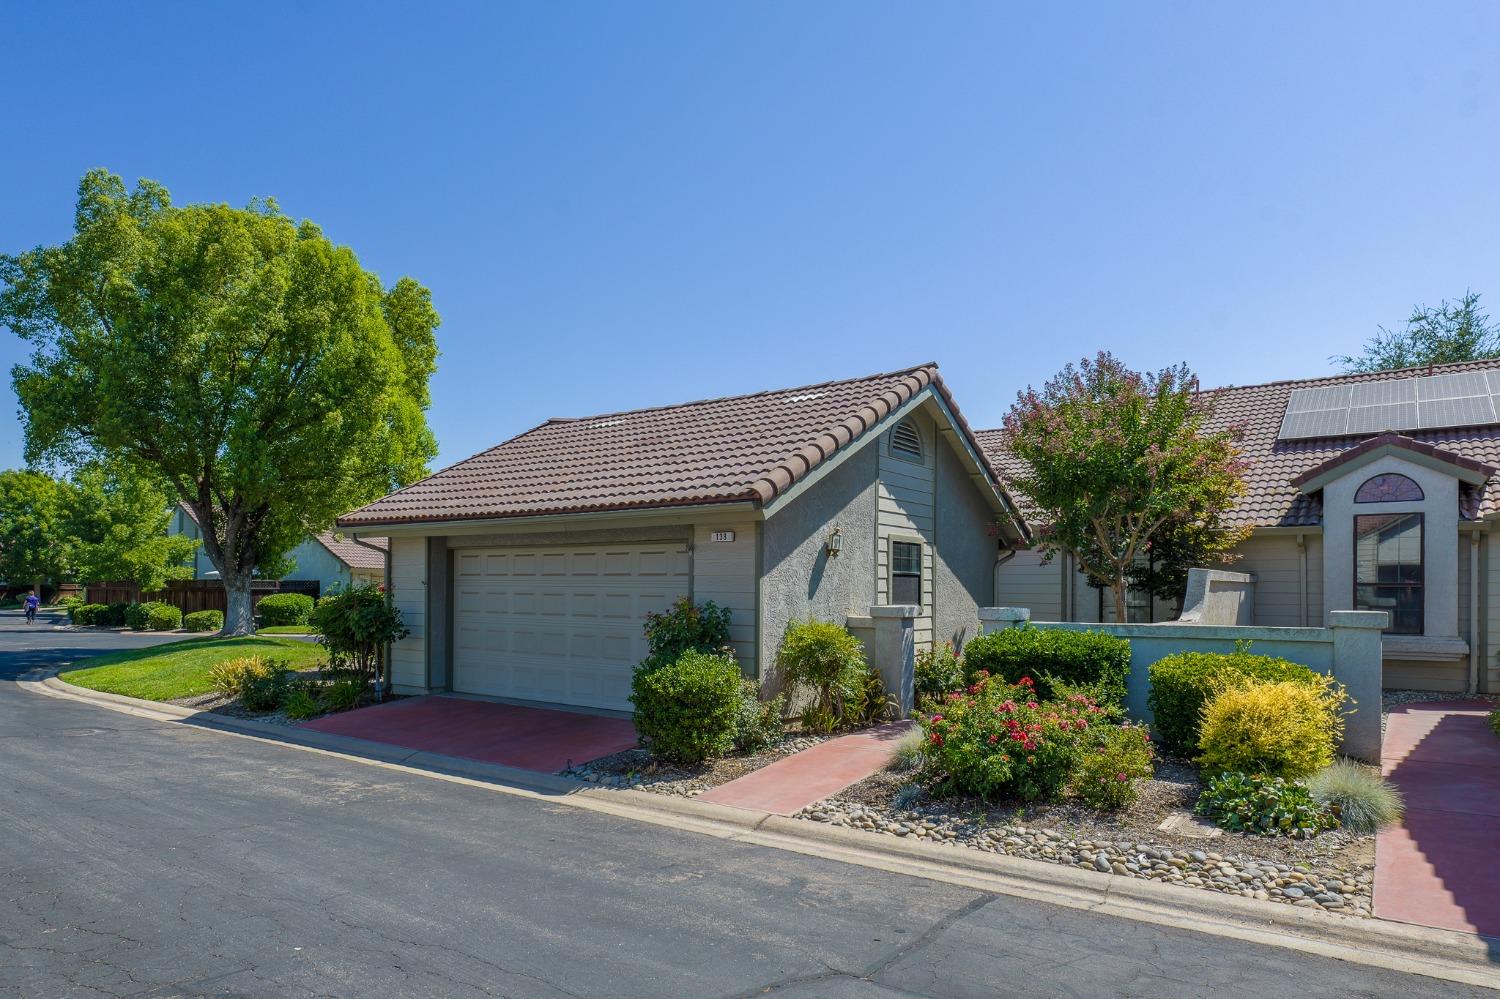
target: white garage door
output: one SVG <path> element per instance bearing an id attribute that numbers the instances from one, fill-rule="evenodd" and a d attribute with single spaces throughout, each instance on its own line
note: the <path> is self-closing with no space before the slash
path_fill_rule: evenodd
<path id="1" fill-rule="evenodd" d="M 646 612 L 666 610 L 672 602 L 689 594 L 689 555 L 682 542 L 655 545 L 459 550 L 455 552 L 454 657 L 454 691 L 629 711 L 632 670 L 646 655 L 643 627 Z"/>

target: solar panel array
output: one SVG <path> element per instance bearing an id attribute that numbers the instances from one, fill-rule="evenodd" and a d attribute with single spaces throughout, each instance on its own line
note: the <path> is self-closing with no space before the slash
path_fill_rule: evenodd
<path id="1" fill-rule="evenodd" d="M 1353 435 L 1367 436 L 1387 431 L 1404 431 L 1494 425 L 1500 422 L 1500 369 L 1376 381 L 1292 390 L 1278 437 L 1284 440 L 1327 438 Z"/>

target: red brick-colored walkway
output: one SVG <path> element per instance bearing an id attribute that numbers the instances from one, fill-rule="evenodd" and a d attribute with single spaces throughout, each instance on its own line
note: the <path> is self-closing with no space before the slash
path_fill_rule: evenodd
<path id="1" fill-rule="evenodd" d="M 910 722 L 897 722 L 867 731 L 832 739 L 717 787 L 701 795 L 699 800 L 789 815 L 883 769 L 889 761 L 897 743 L 910 727 Z"/>
<path id="2" fill-rule="evenodd" d="M 1492 705 L 1472 700 L 1410 704 L 1393 709 L 1389 714 L 1382 755 L 1382 772 L 1401 789 L 1407 806 L 1403 824 L 1382 830 L 1378 835 L 1374 898 L 1376 916 L 1423 925 L 1500 936 L 1500 740 L 1489 729 L 1485 718 Z"/>
<path id="3" fill-rule="evenodd" d="M 549 773 L 561 771 L 571 763 L 581 763 L 636 746 L 637 736 L 630 720 L 446 696 L 413 697 L 304 722 L 304 728 L 365 739 L 401 747 Z"/>

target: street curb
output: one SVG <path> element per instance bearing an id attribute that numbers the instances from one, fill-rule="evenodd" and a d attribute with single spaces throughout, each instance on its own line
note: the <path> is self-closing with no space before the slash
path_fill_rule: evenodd
<path id="1" fill-rule="evenodd" d="M 1160 884 L 952 846 L 915 841 L 654 792 L 605 789 L 568 778 L 379 743 L 98 692 L 64 683 L 53 672 L 18 682 L 48 695 L 71 698 L 132 714 L 338 756 L 360 762 L 566 804 L 623 818 L 984 891 L 1285 948 L 1371 966 L 1500 990 L 1500 940 L 1447 930 L 1322 912 L 1312 913 L 1287 905 Z"/>

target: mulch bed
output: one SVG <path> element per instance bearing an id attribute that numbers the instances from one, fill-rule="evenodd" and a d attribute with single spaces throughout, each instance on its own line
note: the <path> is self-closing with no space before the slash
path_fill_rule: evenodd
<path id="1" fill-rule="evenodd" d="M 693 766 L 686 766 L 657 760 L 646 749 L 638 748 L 630 749 L 575 766 L 562 774 L 601 786 L 644 790 L 687 797 L 692 797 L 823 742 L 827 737 L 793 734 L 773 747 L 756 753 L 728 756 Z"/>

